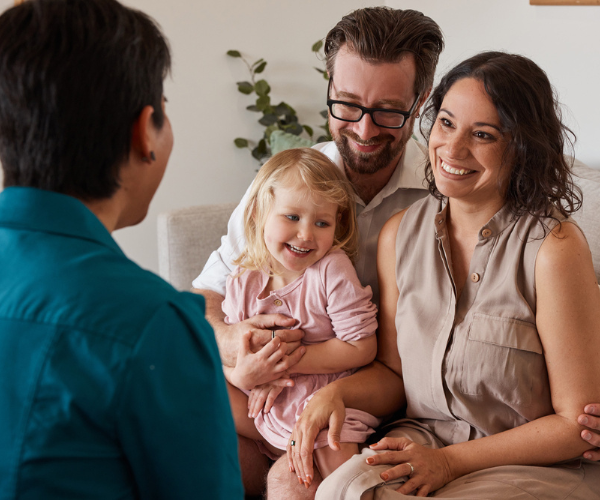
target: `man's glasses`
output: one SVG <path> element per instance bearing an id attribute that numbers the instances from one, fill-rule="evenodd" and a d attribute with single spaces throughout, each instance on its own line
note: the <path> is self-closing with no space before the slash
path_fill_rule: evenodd
<path id="1" fill-rule="evenodd" d="M 409 111 L 403 111 L 391 109 L 375 108 L 367 108 L 356 104 L 330 99 L 329 97 L 333 79 L 330 77 L 327 94 L 327 105 L 332 116 L 339 120 L 349 122 L 359 122 L 365 114 L 369 114 L 374 124 L 379 127 L 394 129 L 399 129 L 403 127 L 407 120 L 413 113 L 420 99 L 420 93 L 417 97 Z"/>

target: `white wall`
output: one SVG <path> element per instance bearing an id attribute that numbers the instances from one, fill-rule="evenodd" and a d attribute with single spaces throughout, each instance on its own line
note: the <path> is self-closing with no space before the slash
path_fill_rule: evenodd
<path id="1" fill-rule="evenodd" d="M 347 0 L 219 0 L 123 0 L 127 5 L 143 10 L 158 20 L 171 43 L 174 61 L 172 79 L 167 81 L 165 91 L 169 101 L 167 109 L 174 128 L 175 146 L 165 178 L 154 200 L 146 220 L 138 226 L 117 231 L 114 236 L 129 256 L 146 268 L 157 271 L 156 216 L 162 211 L 197 204 L 237 201 L 254 176 L 257 165 L 246 150 L 236 150 L 232 142 L 234 137 L 259 137 L 262 127 L 254 122 L 257 117 L 244 109 L 250 100 L 238 92 L 234 82 L 248 78 L 241 61 L 229 58 L 225 54 L 228 49 L 238 49 L 252 58 L 264 57 L 269 63 L 263 77 L 272 85 L 274 99 L 282 99 L 296 107 L 302 121 L 316 125 L 322 123 L 318 111 L 324 108 L 326 84 L 311 67 L 320 65 L 310 50 L 312 43 L 321 38 L 346 13 L 357 8 L 384 3 L 395 8 L 411 8 L 422 11 L 437 21 L 445 33 L 447 45 L 439 67 L 441 72 L 474 53 L 486 49 L 501 49 L 524 54 L 532 58 L 546 70 L 564 102 L 570 110 L 569 123 L 578 135 L 577 157 L 592 166 L 600 168 L 600 149 L 595 143 L 600 137 L 600 107 L 598 103 L 600 72 L 600 7 L 551 7 L 530 6 L 527 0 L 389 0 L 385 1 Z M 12 0 L 0 0 L 0 10 L 12 5 Z"/>
<path id="2" fill-rule="evenodd" d="M 565 123 L 577 134 L 576 157 L 590 166 L 600 168 L 600 49 L 600 6 L 533 6 L 526 0 L 388 0 L 386 4 L 395 8 L 419 10 L 434 19 L 442 28 L 446 41 L 446 48 L 440 59 L 436 79 L 459 62 L 482 50 L 503 50 L 524 55 L 531 58 L 545 70 L 556 89 L 563 107 Z"/>

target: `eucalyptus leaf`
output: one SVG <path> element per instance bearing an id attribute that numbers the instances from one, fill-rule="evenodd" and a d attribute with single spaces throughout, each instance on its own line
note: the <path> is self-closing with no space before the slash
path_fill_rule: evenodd
<path id="1" fill-rule="evenodd" d="M 247 140 L 242 138 L 236 138 L 235 140 L 234 138 L 234 143 L 237 148 L 245 148 L 249 145 Z"/>
<path id="2" fill-rule="evenodd" d="M 257 100 L 256 101 L 256 107 L 261 111 L 265 111 L 269 106 L 270 108 L 270 97 L 268 96 L 259 96 Z"/>
<path id="3" fill-rule="evenodd" d="M 235 57 L 238 58 L 242 57 L 240 52 L 236 50 L 229 50 L 228 52 L 227 50 L 227 55 L 231 57 Z"/>
<path id="4" fill-rule="evenodd" d="M 311 50 L 314 52 L 318 52 L 322 47 L 323 46 L 323 42 L 324 41 L 320 40 L 313 44 L 313 45 Z"/>
<path id="5" fill-rule="evenodd" d="M 266 114 L 262 117 L 258 121 L 261 125 L 268 126 L 272 125 L 278 122 L 278 119 L 276 115 L 272 114 Z"/>
<path id="6" fill-rule="evenodd" d="M 331 140 L 332 139 L 322 135 L 318 137 L 316 141 L 318 143 L 327 142 Z"/>
<path id="7" fill-rule="evenodd" d="M 323 118 L 327 119 L 328 117 L 328 109 L 326 109 L 322 111 L 321 110 L 320 114 Z"/>
<path id="8" fill-rule="evenodd" d="M 302 125 L 303 129 L 307 132 L 310 137 L 312 138 L 313 134 L 314 133 L 312 128 L 311 127 L 307 125 Z"/>
<path id="9" fill-rule="evenodd" d="M 272 124 L 274 125 L 267 126 L 264 133 L 265 138 L 270 141 L 271 134 L 275 131 L 280 130 L 280 129 L 278 124 Z"/>
<path id="10" fill-rule="evenodd" d="M 251 67 L 253 68 L 262 63 L 264 60 L 265 59 L 261 58 L 259 59 L 253 63 Z"/>
<path id="11" fill-rule="evenodd" d="M 259 96 L 267 96 L 271 89 L 267 82 L 264 80 L 260 80 L 255 84 L 254 89 Z"/>
<path id="12" fill-rule="evenodd" d="M 300 124 L 296 123 L 290 123 L 292 124 L 283 125 L 282 128 L 284 131 L 295 135 L 299 135 L 303 132 L 303 128 Z"/>
<path id="13" fill-rule="evenodd" d="M 238 87 L 238 91 L 244 94 L 248 95 L 250 94 L 254 91 L 254 87 L 251 82 L 246 81 L 242 81 L 244 82 L 237 82 Z"/>
<path id="14" fill-rule="evenodd" d="M 326 70 L 316 67 L 313 68 L 318 72 L 322 74 L 327 75 L 327 74 Z"/>
<path id="15" fill-rule="evenodd" d="M 264 70 L 267 64 L 267 62 L 265 61 L 258 66 L 254 69 L 254 73 L 257 74 L 262 73 Z"/>
<path id="16" fill-rule="evenodd" d="M 288 111 L 289 107 L 284 103 L 282 102 L 273 108 L 273 112 L 278 116 L 285 115 Z"/>
<path id="17" fill-rule="evenodd" d="M 260 112 L 256 105 L 250 105 L 245 108 L 248 110 L 254 112 Z"/>

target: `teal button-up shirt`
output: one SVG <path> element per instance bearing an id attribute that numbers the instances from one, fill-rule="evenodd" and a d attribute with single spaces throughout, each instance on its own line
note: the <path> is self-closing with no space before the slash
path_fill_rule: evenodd
<path id="1" fill-rule="evenodd" d="M 189 499 L 234 499 L 243 497 L 237 454 L 237 441 L 214 334 L 204 317 L 204 299 L 198 295 L 178 292 L 157 276 L 138 267 L 124 255 L 101 222 L 81 202 L 72 197 L 36 189 L 12 187 L 0 192 L 0 499 L 121 499 L 140 498 Z"/>

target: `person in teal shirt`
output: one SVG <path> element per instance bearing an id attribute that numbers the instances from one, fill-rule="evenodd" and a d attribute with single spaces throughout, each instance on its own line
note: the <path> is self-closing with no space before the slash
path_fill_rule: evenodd
<path id="1" fill-rule="evenodd" d="M 236 437 L 219 356 L 212 329 L 204 318 L 204 298 L 178 291 L 157 276 L 137 266 L 125 256 L 111 236 L 111 231 L 141 222 L 164 173 L 174 140 L 165 108 L 162 83 L 171 66 L 168 45 L 155 22 L 142 13 L 125 7 L 114 0 L 30 0 L 0 15 L 0 159 L 4 173 L 4 189 L 0 194 L 0 477 L 0 499 L 243 499 Z"/>

